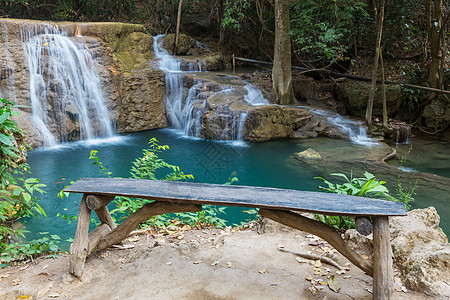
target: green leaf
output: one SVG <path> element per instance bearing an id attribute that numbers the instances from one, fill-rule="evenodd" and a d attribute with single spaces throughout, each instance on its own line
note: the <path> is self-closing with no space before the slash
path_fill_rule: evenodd
<path id="1" fill-rule="evenodd" d="M 11 115 L 10 113 L 6 112 L 1 115 L 0 116 L 0 125 L 4 123 Z"/>
<path id="2" fill-rule="evenodd" d="M 55 240 L 61 240 L 61 239 L 58 235 L 54 234 L 55 235 L 51 235 L 50 237 Z"/>
<path id="3" fill-rule="evenodd" d="M 349 181 L 348 177 L 344 174 L 340 173 L 333 173 L 329 175 L 334 176 L 342 177 L 346 179 L 346 181 Z"/>
<path id="4" fill-rule="evenodd" d="M 35 203 L 36 207 L 38 212 L 41 213 L 44 217 L 48 217 L 47 216 L 45 212 L 42 208 L 38 203 Z"/>
<path id="5" fill-rule="evenodd" d="M 12 138 L 13 137 L 0 133 L 0 142 L 9 146 L 13 147 Z"/>

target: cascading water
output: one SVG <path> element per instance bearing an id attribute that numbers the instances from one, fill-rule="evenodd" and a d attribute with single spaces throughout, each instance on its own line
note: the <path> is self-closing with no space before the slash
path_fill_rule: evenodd
<path id="1" fill-rule="evenodd" d="M 159 59 L 158 66 L 161 70 L 165 72 L 165 83 L 166 87 L 165 94 L 165 101 L 167 118 L 172 126 L 177 129 L 186 129 L 186 113 L 190 104 L 189 101 L 183 101 L 183 85 L 182 66 L 181 61 L 173 58 L 162 46 L 164 35 L 158 35 L 154 37 L 154 42 L 153 46 L 154 48 L 155 58 Z M 200 70 L 194 68 L 196 65 L 191 65 L 192 68 L 191 72 Z M 188 97 L 188 100 L 192 97 Z"/>
<path id="2" fill-rule="evenodd" d="M 255 106 L 258 105 L 268 105 L 269 103 L 267 99 L 265 99 L 261 91 L 252 85 L 248 84 L 244 86 L 245 90 L 246 88 L 247 94 L 244 98 L 244 100 L 248 102 L 250 104 Z"/>
<path id="3" fill-rule="evenodd" d="M 35 26 L 27 29 L 23 28 L 21 33 L 23 48 L 28 64 L 30 87 L 30 99 L 32 110 L 32 118 L 35 125 L 42 134 L 45 146 L 51 146 L 56 144 L 58 140 L 65 141 L 76 139 L 88 140 L 97 137 L 111 137 L 114 133 L 113 126 L 105 102 L 98 73 L 95 67 L 96 63 L 88 48 L 80 41 L 75 42 L 57 28 L 51 26 L 39 27 Z"/>
<path id="4" fill-rule="evenodd" d="M 406 125 L 405 126 L 397 125 L 396 128 L 396 134 L 395 141 L 397 145 L 408 144 L 410 144 L 410 126 Z"/>
<path id="5" fill-rule="evenodd" d="M 159 59 L 158 67 L 165 72 L 165 79 L 166 89 L 165 96 L 166 114 L 170 124 L 176 129 L 182 130 L 187 135 L 197 137 L 202 137 L 202 129 L 205 125 L 203 121 L 201 110 L 194 110 L 194 104 L 206 105 L 202 101 L 206 100 L 206 97 L 216 94 L 230 92 L 233 88 L 227 88 L 216 92 L 208 90 L 206 83 L 201 80 L 196 80 L 196 82 L 189 90 L 186 97 L 183 96 L 183 73 L 206 71 L 206 67 L 199 62 L 197 64 L 191 63 L 183 65 L 181 61 L 176 59 L 167 52 L 162 46 L 164 35 L 159 35 L 154 37 L 154 48 L 155 58 Z M 240 114 L 232 114 L 225 117 L 225 125 L 221 135 L 215 138 L 225 140 L 243 140 L 244 124 L 248 113 L 242 113 Z M 245 87 L 248 92 L 245 100 L 251 104 L 257 105 L 264 104 L 268 104 L 260 92 L 251 85 Z"/>
<path id="6" fill-rule="evenodd" d="M 371 147 L 377 145 L 377 143 L 374 139 L 369 137 L 367 133 L 367 129 L 363 125 L 361 122 L 350 120 L 337 114 L 334 114 L 323 110 L 317 109 L 309 109 L 313 112 L 318 115 L 326 116 L 329 123 L 336 126 L 340 128 L 342 132 L 349 136 L 349 138 L 353 143 L 368 147 Z"/>

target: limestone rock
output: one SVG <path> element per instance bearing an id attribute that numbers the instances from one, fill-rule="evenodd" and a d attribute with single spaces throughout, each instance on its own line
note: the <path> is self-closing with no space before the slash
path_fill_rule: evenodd
<path id="1" fill-rule="evenodd" d="M 221 54 L 216 54 L 214 55 L 206 56 L 203 60 L 206 65 L 207 70 L 209 71 L 213 71 L 222 70 L 225 68 L 225 64 L 223 55 Z"/>
<path id="2" fill-rule="evenodd" d="M 195 40 L 185 34 L 179 34 L 178 40 L 177 55 L 186 55 L 189 50 L 194 47 L 195 43 Z M 172 54 L 175 40 L 175 34 L 169 34 L 164 37 L 163 43 L 163 47 L 171 54 Z"/>
<path id="3" fill-rule="evenodd" d="M 394 258 L 394 267 L 401 272 L 402 281 L 408 289 L 423 292 L 438 299 L 445 299 L 445 296 L 450 295 L 450 287 L 448 284 L 450 281 L 450 248 L 447 237 L 439 226 L 440 218 L 434 207 L 430 207 L 423 209 L 418 209 L 408 212 L 407 216 L 401 217 L 390 217 L 390 223 L 391 245 Z M 350 247 L 359 253 L 371 257 L 373 247 L 372 234 L 366 237 L 360 234 L 355 229 L 350 229 L 345 232 L 344 238 Z"/>
<path id="4" fill-rule="evenodd" d="M 439 226 L 440 218 L 434 207 L 429 207 L 425 209 L 417 209 L 409 212 L 407 217 L 392 217 L 390 221 L 392 248 L 394 256 L 394 263 L 400 270 L 406 286 L 411 289 L 425 292 L 425 293 L 436 296 L 450 295 L 450 287 L 448 284 L 450 281 L 450 248 L 447 237 Z"/>
<path id="5" fill-rule="evenodd" d="M 344 235 L 344 239 L 350 248 L 354 249 L 358 254 L 366 255 L 372 263 L 373 259 L 373 234 L 371 234 L 367 236 L 361 235 L 363 234 L 358 233 L 356 229 L 350 229 L 346 230 Z"/>
<path id="6" fill-rule="evenodd" d="M 367 105 L 367 100 L 369 96 L 370 87 L 370 83 L 348 80 L 345 84 L 347 91 L 347 97 L 344 97 L 345 106 L 349 114 L 355 116 L 364 117 Z M 402 103 L 402 91 L 400 85 L 386 85 L 386 92 L 388 115 L 391 116 L 398 112 Z M 382 96 L 376 92 L 374 101 L 373 114 L 377 116 L 382 116 Z"/>
<path id="7" fill-rule="evenodd" d="M 223 55 L 219 53 L 220 54 L 205 54 L 201 56 L 191 56 L 193 57 L 187 56 L 178 58 L 181 64 L 181 69 L 185 71 L 193 70 L 197 71 L 200 67 L 202 71 L 208 70 L 206 71 L 214 71 L 223 70 L 225 67 L 225 61 Z"/>
<path id="8" fill-rule="evenodd" d="M 295 152 L 295 156 L 296 158 L 305 159 L 321 159 L 321 155 L 315 150 L 311 148 L 307 148 L 309 149 L 296 153 Z"/>
<path id="9" fill-rule="evenodd" d="M 150 59 L 154 57 L 152 42 L 153 44 L 153 37 L 146 33 L 140 32 L 133 32 L 125 36 L 120 37 L 118 41 L 114 50 L 115 55 L 121 64 L 124 70 L 129 70 Z"/>
<path id="10" fill-rule="evenodd" d="M 294 137 L 295 131 L 304 126 L 310 121 L 311 115 L 309 111 L 299 108 L 278 106 L 274 105 L 266 105 L 257 107 L 249 113 L 248 119 L 246 139 L 253 141 L 265 141 L 276 138 Z"/>
<path id="11" fill-rule="evenodd" d="M 181 21 L 182 25 L 183 31 L 193 35 L 194 36 L 201 36 L 206 35 L 210 32 L 212 28 L 214 28 L 211 24 L 210 12 L 206 10 L 207 11 L 196 11 L 192 10 L 188 13 L 187 17 L 183 17 Z"/>
<path id="12" fill-rule="evenodd" d="M 120 116 L 117 126 L 117 132 L 132 132 L 165 127 L 169 126 L 165 115 L 164 100 L 164 73 L 160 70 L 146 67 L 137 70 L 133 70 L 129 75 L 124 78 L 123 85 L 124 94 L 121 101 Z"/>
<path id="13" fill-rule="evenodd" d="M 427 127 L 432 128 L 441 128 L 447 126 L 450 122 L 450 107 L 448 103 L 444 100 L 439 99 L 435 99 L 429 104 L 424 108 L 422 116 L 424 117 Z"/>

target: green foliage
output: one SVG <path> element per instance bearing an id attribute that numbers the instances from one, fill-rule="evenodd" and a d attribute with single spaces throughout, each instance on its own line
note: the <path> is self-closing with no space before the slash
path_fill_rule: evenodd
<path id="1" fill-rule="evenodd" d="M 405 190 L 399 182 L 397 190 L 398 198 L 393 197 L 385 185 L 386 181 L 379 180 L 372 174 L 366 171 L 364 173 L 364 177 L 354 178 L 352 175 L 349 179 L 345 174 L 339 173 L 335 173 L 330 175 L 343 178 L 345 181 L 343 184 L 335 183 L 329 181 L 321 177 L 316 177 L 317 179 L 321 179 L 327 186 L 325 187 L 319 186 L 319 190 L 339 194 L 350 195 L 354 196 L 375 198 L 397 202 L 401 202 L 408 211 L 410 207 L 410 202 L 414 201 L 413 197 L 416 186 Z M 318 220 L 336 228 L 346 230 L 344 229 L 354 228 L 354 219 L 350 217 L 315 215 Z"/>
<path id="2" fill-rule="evenodd" d="M 250 0 L 241 0 L 239 1 L 226 1 L 224 8 L 224 13 L 221 26 L 228 29 L 235 31 L 240 31 L 242 28 L 242 23 L 245 19 L 246 16 L 244 11 L 250 8 Z"/>
<path id="3" fill-rule="evenodd" d="M 7 246 L 2 253 L 1 260 L 8 264 L 9 264 L 15 261 L 20 261 L 29 259 L 32 260 L 37 257 L 42 255 L 46 255 L 46 258 L 55 258 L 61 251 L 57 244 L 62 239 L 57 235 L 51 235 L 47 232 L 41 232 L 38 234 L 44 235 L 42 238 L 29 241 L 29 242 L 20 244 L 16 242 Z"/>
<path id="4" fill-rule="evenodd" d="M 341 61 L 347 59 L 346 52 L 353 41 L 353 37 L 361 35 L 366 28 L 362 25 L 369 17 L 366 8 L 366 4 L 361 1 L 355 1 L 345 0 L 343 1 L 320 1 L 316 2 L 304 1 L 294 1 L 291 6 L 291 34 L 294 45 L 294 51 L 303 56 L 308 55 L 311 60 L 324 59 L 330 61 Z"/>
<path id="5" fill-rule="evenodd" d="M 47 216 L 39 204 L 35 193 L 45 193 L 43 189 L 46 185 L 39 183 L 39 180 L 35 178 L 26 178 L 26 175 L 30 174 L 29 168 L 24 159 L 24 152 L 26 148 L 22 141 L 24 136 L 22 131 L 11 117 L 19 114 L 13 109 L 19 108 L 13 102 L 0 98 L 0 156 L 1 160 L 0 165 L 0 252 L 3 260 L 8 261 L 20 259 L 23 255 L 28 256 L 36 254 L 44 248 L 48 246 L 42 245 L 51 242 L 38 240 L 25 244 L 18 244 L 8 245 L 11 241 L 19 237 L 24 237 L 25 230 L 20 226 L 12 226 L 19 222 L 24 223 L 26 218 L 40 215 Z"/>
<path id="6" fill-rule="evenodd" d="M 406 96 L 408 106 L 410 110 L 411 110 L 419 106 L 420 104 L 420 98 L 421 94 L 420 90 L 406 87 L 402 85 L 401 84 L 402 94 Z"/>
<path id="7" fill-rule="evenodd" d="M 347 181 L 342 184 L 333 183 L 328 181 L 321 177 L 315 177 L 318 179 L 322 179 L 327 186 L 328 187 L 324 187 L 320 186 L 319 190 L 330 192 L 332 193 L 349 195 L 363 197 L 367 197 L 378 198 L 388 200 L 392 199 L 387 188 L 383 185 L 387 182 L 383 181 L 377 180 L 374 175 L 366 171 L 364 174 L 364 177 L 358 178 L 353 178 L 351 175 L 350 180 L 345 174 L 339 173 L 330 174 L 333 176 L 343 177 Z"/>
<path id="8" fill-rule="evenodd" d="M 142 156 L 133 162 L 130 172 L 130 178 L 137 179 L 163 180 L 170 181 L 174 181 L 194 179 L 193 175 L 182 172 L 179 167 L 169 163 L 160 157 L 162 152 L 170 148 L 166 145 L 160 145 L 156 139 L 153 138 L 149 140 L 149 149 L 142 149 Z M 173 220 L 178 220 L 193 227 L 196 226 L 210 225 L 218 227 L 225 227 L 225 221 L 218 216 L 224 213 L 225 207 L 219 207 L 208 205 L 204 205 L 202 211 L 197 213 L 178 213 L 154 216 L 139 226 L 149 226 L 164 227 L 172 225 Z M 119 221 L 124 219 L 139 209 L 144 205 L 154 201 L 143 199 L 138 199 L 126 197 L 116 197 L 114 201 L 115 208 L 111 210 L 111 214 L 115 220 Z M 98 151 L 92 150 L 89 159 L 94 160 L 93 164 L 99 167 L 101 173 L 112 179 L 112 174 L 103 164 L 97 156 Z M 226 184 L 231 184 L 238 181 L 235 173 L 233 173 Z M 64 214 L 62 217 L 70 222 L 75 218 L 73 217 L 68 217 Z"/>

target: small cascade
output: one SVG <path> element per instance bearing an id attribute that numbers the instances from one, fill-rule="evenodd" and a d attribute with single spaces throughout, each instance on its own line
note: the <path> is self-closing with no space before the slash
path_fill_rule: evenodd
<path id="1" fill-rule="evenodd" d="M 335 115 L 337 116 L 328 117 L 327 120 L 332 124 L 338 127 L 345 133 L 348 135 L 350 140 L 354 143 L 368 147 L 371 147 L 378 144 L 376 141 L 368 136 L 366 127 L 360 122 L 347 119 L 341 116 Z"/>
<path id="2" fill-rule="evenodd" d="M 213 127 L 217 126 L 223 129 L 220 135 L 215 135 L 212 139 L 223 140 L 243 140 L 244 134 L 243 135 L 245 121 L 247 117 L 247 113 L 225 113 L 215 120 L 218 124 L 208 124 L 204 122 L 205 114 L 202 109 L 206 104 L 205 100 L 209 97 L 222 93 L 229 93 L 233 88 L 223 88 L 217 91 L 217 87 L 213 87 L 203 80 L 196 80 L 194 85 L 188 89 L 187 96 L 183 94 L 184 86 L 184 73 L 206 71 L 206 66 L 199 61 L 196 63 L 183 63 L 170 54 L 162 46 L 164 35 L 159 35 L 154 37 L 154 48 L 155 58 L 159 59 L 158 67 L 165 72 L 165 81 L 166 87 L 165 96 L 166 114 L 170 124 L 173 128 L 181 130 L 187 135 L 201 138 L 205 136 L 205 131 L 208 131 L 208 127 Z M 245 87 L 248 93 L 245 100 L 250 103 L 255 105 L 268 104 L 260 92 L 254 86 L 249 85 Z"/>
<path id="3" fill-rule="evenodd" d="M 245 90 L 246 88 L 247 94 L 244 98 L 247 102 L 254 106 L 261 105 L 268 105 L 269 103 L 267 99 L 265 99 L 261 91 L 254 86 L 249 84 L 248 84 L 244 86 Z"/>
<path id="4" fill-rule="evenodd" d="M 171 126 L 177 129 L 185 129 L 187 121 L 187 114 L 190 110 L 191 103 L 195 98 L 192 94 L 195 89 L 189 92 L 187 99 L 183 99 L 183 86 L 182 65 L 180 60 L 175 59 L 162 46 L 164 35 L 157 35 L 154 38 L 153 48 L 154 47 L 155 58 L 159 59 L 158 66 L 161 70 L 165 72 L 165 86 L 166 84 L 165 96 L 166 114 Z M 194 64 L 189 64 L 190 72 L 201 71 L 201 66 Z"/>
<path id="5" fill-rule="evenodd" d="M 394 128 L 395 128 L 396 133 L 395 134 L 395 142 L 397 145 L 406 144 L 410 144 L 410 134 L 411 128 L 409 125 L 405 124 L 396 124 Z"/>
<path id="6" fill-rule="evenodd" d="M 353 143 L 368 147 L 374 146 L 378 144 L 375 139 L 368 137 L 367 129 L 362 122 L 356 121 L 351 120 L 337 114 L 326 111 L 319 109 L 308 109 L 312 112 L 318 115 L 325 116 L 327 117 L 327 121 L 331 124 L 338 127 L 344 134 L 346 134 Z"/>
<path id="7" fill-rule="evenodd" d="M 53 146 L 59 141 L 66 141 L 80 139 L 88 140 L 97 137 L 111 137 L 114 133 L 113 127 L 104 98 L 99 77 L 95 67 L 96 63 L 88 48 L 80 41 L 75 42 L 57 28 L 51 26 L 39 27 L 35 26 L 31 28 L 23 28 L 21 33 L 24 52 L 28 63 L 30 90 L 30 99 L 32 110 L 32 118 L 35 125 L 43 136 L 45 146 Z"/>

